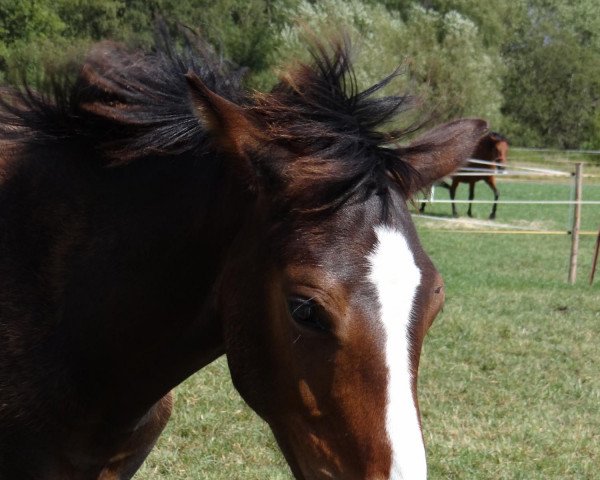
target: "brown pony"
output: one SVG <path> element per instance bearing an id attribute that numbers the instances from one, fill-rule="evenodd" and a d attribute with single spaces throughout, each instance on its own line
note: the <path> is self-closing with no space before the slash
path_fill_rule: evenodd
<path id="1" fill-rule="evenodd" d="M 453 172 L 472 151 L 487 127 L 482 120 L 461 120 L 442 125 L 405 147 L 397 144 L 403 132 L 381 133 L 379 128 L 405 107 L 406 97 L 374 98 L 372 94 L 391 81 L 392 75 L 362 93 L 357 90 L 344 41 L 329 48 L 315 47 L 312 62 L 288 71 L 271 93 L 249 95 L 239 87 L 239 77 L 206 48 L 191 56 L 158 50 L 151 54 L 131 53 L 108 43 L 95 48 L 74 84 L 59 86 L 51 99 L 31 92 L 4 94 L 0 120 L 0 479 L 122 480 L 131 478 L 153 446 L 171 413 L 170 390 L 191 374 L 226 353 L 233 381 L 245 401 L 268 423 L 297 479 L 426 479 L 426 469 L 417 398 L 417 373 L 422 340 L 443 302 L 443 281 L 419 243 L 405 202 L 414 192 Z"/>
<path id="2" fill-rule="evenodd" d="M 483 181 L 491 188 L 494 193 L 494 203 L 489 219 L 495 219 L 499 193 L 496 187 L 496 181 L 493 173 L 498 169 L 502 170 L 506 164 L 509 145 L 508 139 L 504 136 L 496 132 L 490 132 L 481 139 L 472 155 L 472 160 L 465 165 L 463 174 L 458 173 L 452 176 L 452 180 L 450 186 L 445 182 L 438 183 L 439 186 L 449 189 L 452 202 L 452 213 L 454 217 L 459 217 L 454 202 L 456 190 L 458 187 L 459 183 L 469 183 L 469 202 L 473 201 L 475 184 L 479 181 Z M 472 218 L 472 204 L 469 203 L 467 215 Z M 420 206 L 420 212 L 423 213 L 425 208 L 425 201 Z M 490 163 L 478 162 L 476 161 L 481 160 L 498 164 L 499 165 L 491 165 Z"/>

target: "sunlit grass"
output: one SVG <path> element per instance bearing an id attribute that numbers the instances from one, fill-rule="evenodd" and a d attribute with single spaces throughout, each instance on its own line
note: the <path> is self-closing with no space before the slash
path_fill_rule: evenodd
<path id="1" fill-rule="evenodd" d="M 569 231 L 572 227 L 572 219 L 573 205 L 498 204 L 496 224 L 513 225 L 520 228 L 525 227 L 540 230 L 558 230 Z M 520 181 L 499 179 L 497 185 L 500 195 L 500 203 L 504 200 L 517 201 L 573 201 L 573 186 L 569 180 L 560 182 Z M 581 218 L 581 230 L 597 230 L 600 226 L 600 205 L 587 205 L 583 204 Z M 425 214 L 445 218 L 450 218 L 451 208 L 450 203 L 434 203 L 426 206 Z M 600 201 L 600 183 L 585 181 L 583 191 L 583 200 Z M 492 204 L 474 203 L 472 207 L 473 217 L 480 220 L 487 220 L 492 208 Z M 493 201 L 493 194 L 490 188 L 483 182 L 477 182 L 475 189 L 475 200 Z M 468 199 L 468 184 L 460 184 L 457 190 L 456 199 L 463 201 Z M 435 199 L 449 201 L 449 191 L 438 186 L 435 191 Z M 464 203 L 456 204 L 459 217 L 467 217 L 468 204 Z M 490 222 L 490 228 L 495 223 Z"/>
<path id="2" fill-rule="evenodd" d="M 431 479 L 600 479 L 600 277 L 592 287 L 586 285 L 595 238 L 590 236 L 581 238 L 578 283 L 574 286 L 566 284 L 570 241 L 570 236 L 548 236 L 465 234 L 439 229 L 434 220 L 416 219 L 423 244 L 444 276 L 448 302 L 426 338 L 421 366 L 419 392 Z M 196 479 L 237 480 L 288 479 L 292 477 L 266 426 L 245 406 L 231 385 L 225 363 L 222 359 L 189 379 L 178 389 L 175 414 L 153 453 L 135 478 L 153 480 Z M 569 207 L 512 206 L 501 205 L 496 222 L 568 230 Z M 551 199 L 568 198 L 571 186 L 551 183 L 543 186 L 519 182 L 500 183 L 503 198 Z M 600 206 L 584 207 L 582 228 L 594 230 L 600 225 Z M 431 206 L 433 215 L 448 216 L 450 205 Z M 585 198 L 600 199 L 600 187 L 586 188 Z M 481 219 L 487 218 L 490 205 L 480 205 L 473 211 Z M 485 198 L 486 186 L 479 184 L 476 198 Z"/>
<path id="3" fill-rule="evenodd" d="M 157 446 L 135 479 L 208 479 L 223 480 L 242 479 L 255 480 L 291 478 L 284 460 L 278 450 L 268 428 L 243 402 L 231 384 L 225 359 L 221 358 L 186 381 L 176 391 L 175 414 L 161 437 Z"/>
<path id="4" fill-rule="evenodd" d="M 437 232 L 423 232 L 424 243 L 429 246 L 446 279 L 448 300 L 444 311 L 438 318 L 427 339 L 421 367 L 420 396 L 432 478 L 556 479 L 567 478 L 579 479 L 598 478 L 600 419 L 598 408 L 600 397 L 599 359 L 597 353 L 597 340 L 600 336 L 600 292 L 597 286 L 588 287 L 582 279 L 576 286 L 566 285 L 567 262 L 560 258 L 568 256 L 569 238 L 544 238 L 542 246 L 536 238 L 474 235 L 467 237 Z M 582 250 L 591 251 L 591 239 L 582 240 Z M 484 253 L 484 262 L 476 252 Z"/>

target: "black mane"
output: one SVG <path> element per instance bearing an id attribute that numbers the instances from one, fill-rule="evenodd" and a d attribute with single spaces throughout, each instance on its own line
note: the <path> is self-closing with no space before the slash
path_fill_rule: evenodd
<path id="1" fill-rule="evenodd" d="M 52 95 L 41 95 L 27 88 L 21 91 L 6 91 L 0 97 L 0 139 L 19 141 L 53 143 L 76 142 L 81 145 L 90 146 L 113 165 L 127 162 L 150 155 L 176 154 L 204 148 L 206 134 L 192 110 L 187 83 L 184 76 L 190 70 L 196 73 L 210 89 L 236 103 L 243 103 L 246 97 L 240 83 L 245 70 L 236 67 L 215 53 L 210 46 L 202 42 L 191 44 L 181 54 L 175 50 L 170 40 L 161 37 L 151 52 L 129 51 L 121 45 L 107 41 L 96 45 L 88 56 L 75 80 L 52 79 Z"/>
<path id="2" fill-rule="evenodd" d="M 414 191 L 419 182 L 417 172 L 407 163 L 402 161 L 397 143 L 421 126 L 416 124 L 403 129 L 383 131 L 382 128 L 393 123 L 401 113 L 413 108 L 413 98 L 407 95 L 375 97 L 375 93 L 386 87 L 398 74 L 397 70 L 365 91 L 359 91 L 351 60 L 351 50 L 347 39 L 342 39 L 330 47 L 317 43 L 311 52 L 312 61 L 282 75 L 281 81 L 270 93 L 256 96 L 253 110 L 267 123 L 270 138 L 275 142 L 283 144 L 299 155 L 297 161 L 287 161 L 282 165 L 270 165 L 278 170 L 278 177 L 290 178 L 289 196 L 293 197 L 293 203 L 302 203 L 304 208 L 322 210 L 344 202 L 351 196 L 385 192 L 391 179 L 406 192 Z"/>
<path id="3" fill-rule="evenodd" d="M 348 40 L 335 41 L 330 48 L 318 43 L 312 49 L 312 61 L 284 74 L 279 84 L 269 93 L 249 95 L 241 86 L 243 71 L 222 58 L 203 41 L 179 54 L 164 37 L 151 52 L 130 51 L 112 42 L 99 43 L 91 52 L 74 82 L 54 82 L 54 96 L 42 96 L 28 89 L 0 96 L 0 141 L 19 141 L 58 145 L 75 144 L 85 151 L 92 150 L 111 165 L 124 164 L 144 157 L 207 151 L 210 147 L 205 129 L 194 113 L 185 76 L 190 70 L 196 73 L 210 90 L 245 108 L 262 124 L 269 139 L 294 153 L 294 158 L 266 157 L 259 167 L 283 184 L 284 194 L 301 209 L 320 209 L 343 203 L 353 195 L 387 191 L 390 179 L 410 193 L 419 182 L 417 173 L 404 161 L 396 143 L 417 128 L 413 125 L 403 130 L 381 131 L 401 113 L 412 107 L 411 96 L 373 97 L 397 76 L 396 71 L 364 91 L 359 91 L 350 58 L 350 49 Z"/>

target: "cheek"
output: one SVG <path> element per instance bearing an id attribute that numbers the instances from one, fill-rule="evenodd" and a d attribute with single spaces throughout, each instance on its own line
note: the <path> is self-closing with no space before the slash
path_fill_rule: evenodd
<path id="1" fill-rule="evenodd" d="M 326 336 L 301 329 L 295 325 L 289 314 L 286 300 L 280 288 L 267 288 L 262 291 L 255 290 L 249 297 L 253 300 L 244 304 L 243 310 L 232 305 L 228 308 L 232 313 L 226 320 L 227 357 L 234 385 L 244 399 L 258 414 L 269 422 L 279 422 L 287 416 L 299 416 L 313 419 L 319 416 L 324 392 L 330 392 L 332 383 L 331 360 L 335 355 L 336 343 Z"/>
<path id="2" fill-rule="evenodd" d="M 322 460 L 335 470 L 339 469 L 337 478 L 384 478 L 383 474 L 390 470 L 391 452 L 386 430 L 387 372 L 384 353 L 378 340 L 371 339 L 369 332 L 363 332 L 360 338 L 345 338 L 344 343 L 322 357 L 315 348 L 307 348 L 311 353 L 308 358 L 319 359 L 316 365 L 304 357 L 296 359 L 298 370 L 304 372 L 298 390 L 301 405 L 294 416 L 298 421 L 296 428 L 309 443 L 313 458 Z"/>
<path id="3" fill-rule="evenodd" d="M 273 405 L 280 403 L 283 388 L 279 385 L 282 380 L 280 372 L 286 368 L 289 361 L 286 349 L 292 343 L 289 333 L 281 326 L 285 321 L 285 305 L 274 301 L 265 281 L 258 281 L 243 288 L 243 294 L 237 295 L 233 292 L 240 291 L 232 287 L 227 298 L 222 299 L 223 330 L 226 347 L 227 360 L 234 385 L 246 403 L 262 417 L 266 419 L 272 415 Z"/>
<path id="4" fill-rule="evenodd" d="M 366 334 L 360 344 L 353 348 L 340 353 L 336 359 L 336 374 L 333 386 L 333 393 L 348 424 L 348 428 L 356 437 L 361 445 L 377 445 L 381 441 L 385 441 L 385 413 L 387 402 L 387 390 L 389 378 L 384 349 L 376 343 L 369 340 Z"/>

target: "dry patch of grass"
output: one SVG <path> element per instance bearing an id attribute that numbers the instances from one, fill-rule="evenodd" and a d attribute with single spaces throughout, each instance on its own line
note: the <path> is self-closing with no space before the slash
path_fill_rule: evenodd
<path id="1" fill-rule="evenodd" d="M 414 218 L 420 227 L 437 230 L 480 230 L 484 229 L 491 230 L 536 230 L 538 231 L 551 229 L 552 223 L 548 221 L 536 220 L 531 221 L 522 219 L 516 220 L 509 224 L 490 220 L 471 218 L 467 217 L 453 218 L 438 216 L 433 216 L 421 215 Z"/>

